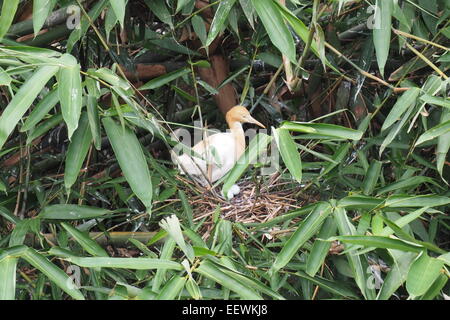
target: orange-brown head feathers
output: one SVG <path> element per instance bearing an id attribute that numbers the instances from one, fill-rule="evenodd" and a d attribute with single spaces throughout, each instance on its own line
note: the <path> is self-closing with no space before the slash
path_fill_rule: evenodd
<path id="1" fill-rule="evenodd" d="M 265 129 L 265 126 L 252 117 L 249 112 L 245 107 L 238 105 L 229 110 L 226 115 L 226 120 L 230 128 L 232 124 L 236 122 L 243 123 L 251 123 L 256 124 L 261 127 Z"/>

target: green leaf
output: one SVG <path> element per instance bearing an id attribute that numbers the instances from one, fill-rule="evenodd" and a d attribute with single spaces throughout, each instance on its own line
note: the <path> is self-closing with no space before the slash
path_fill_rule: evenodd
<path id="1" fill-rule="evenodd" d="M 231 276 L 223 272 L 219 268 L 209 261 L 206 260 L 201 263 L 199 267 L 193 270 L 201 275 L 214 281 L 236 293 L 243 299 L 252 300 L 262 300 L 262 297 L 256 292 L 251 287 L 247 286 L 240 281 L 238 281 Z"/>
<path id="2" fill-rule="evenodd" d="M 27 136 L 26 144 L 30 144 L 33 140 L 43 135 L 51 129 L 55 127 L 63 121 L 62 114 L 58 114 L 51 117 L 40 125 L 31 131 L 28 137 Z"/>
<path id="3" fill-rule="evenodd" d="M 186 278 L 176 275 L 174 275 L 165 285 L 161 290 L 157 297 L 154 299 L 159 300 L 173 300 L 177 298 L 184 286 L 186 282 Z"/>
<path id="4" fill-rule="evenodd" d="M 325 241 L 320 240 L 323 239 L 328 239 L 336 234 L 337 228 L 335 221 L 332 217 L 328 217 L 323 224 L 316 240 L 313 245 L 312 249 L 311 249 L 307 259 L 306 272 L 309 276 L 314 277 L 319 270 L 325 259 L 328 253 L 331 246 L 331 242 Z"/>
<path id="5" fill-rule="evenodd" d="M 293 38 L 285 23 L 282 15 L 279 9 L 273 0 L 252 0 L 253 6 L 266 30 L 272 43 L 279 49 L 282 54 L 286 55 L 291 62 L 296 62 L 296 52 Z"/>
<path id="6" fill-rule="evenodd" d="M 409 270 L 408 275 L 406 281 L 406 288 L 409 294 L 413 296 L 420 296 L 426 293 L 433 283 L 439 276 L 444 263 L 444 262 L 435 258 L 429 257 L 424 250 L 412 264 Z"/>
<path id="7" fill-rule="evenodd" d="M 145 0 L 145 2 L 152 12 L 163 22 L 169 25 L 172 30 L 174 28 L 171 15 L 164 0 Z"/>
<path id="8" fill-rule="evenodd" d="M 277 256 L 271 268 L 272 274 L 287 265 L 289 262 L 303 245 L 316 233 L 324 221 L 331 212 L 333 208 L 327 203 L 321 202 L 316 205 L 315 208 L 298 227 L 296 231 L 290 237 L 283 246 L 280 252 Z"/>
<path id="9" fill-rule="evenodd" d="M 196 35 L 197 35 L 201 42 L 204 47 L 207 47 L 206 40 L 207 42 L 207 33 L 204 20 L 199 16 L 201 15 L 194 15 L 191 20 L 192 26 Z"/>
<path id="10" fill-rule="evenodd" d="M 86 112 L 84 112 L 80 119 L 80 123 L 78 127 L 74 133 L 72 140 L 69 145 L 66 157 L 64 179 L 64 184 L 67 191 L 69 191 L 72 186 L 76 181 L 88 152 L 92 141 L 92 135 L 89 126 L 88 116 Z"/>
<path id="11" fill-rule="evenodd" d="M 403 189 L 407 189 L 415 187 L 420 185 L 426 183 L 434 184 L 435 186 L 440 187 L 440 185 L 431 178 L 422 176 L 413 176 L 415 177 L 410 177 L 396 182 L 386 186 L 378 190 L 377 195 L 381 195 L 381 194 L 393 191 L 399 191 Z"/>
<path id="12" fill-rule="evenodd" d="M 124 28 L 124 23 L 126 7 L 126 0 L 110 0 L 110 4 L 116 16 L 117 17 L 122 28 Z"/>
<path id="13" fill-rule="evenodd" d="M 331 281 L 327 279 L 317 276 L 313 277 L 304 272 L 300 270 L 294 274 L 309 281 L 310 281 L 318 286 L 322 289 L 328 292 L 347 298 L 355 298 L 359 297 L 349 288 L 345 284 L 336 282 L 337 281 Z"/>
<path id="14" fill-rule="evenodd" d="M 301 158 L 299 153 L 297 149 L 297 145 L 292 138 L 288 130 L 282 129 L 277 129 L 272 131 L 275 137 L 275 140 L 277 144 L 284 162 L 289 171 L 299 184 L 301 183 L 302 175 L 302 167 Z"/>
<path id="15" fill-rule="evenodd" d="M 417 98 L 420 92 L 420 88 L 410 88 L 399 97 L 385 120 L 381 129 L 383 131 L 387 129 L 395 123 L 405 112 L 408 108 L 415 104 Z"/>
<path id="16" fill-rule="evenodd" d="M 416 253 L 393 250 L 387 249 L 393 258 L 394 262 L 391 267 L 391 269 L 388 273 L 385 278 L 382 286 L 377 296 L 377 300 L 386 300 L 390 299 L 395 292 L 406 280 L 409 269 L 413 261 L 417 255 Z"/>
<path id="17" fill-rule="evenodd" d="M 375 293 L 373 288 L 368 286 L 368 273 L 366 272 L 368 267 L 367 260 L 362 254 L 358 256 L 348 252 L 345 253 L 346 256 L 356 283 L 362 293 L 366 299 L 375 299 Z M 339 234 L 343 236 L 352 236 L 356 234 L 356 230 L 354 226 L 347 215 L 347 211 L 343 208 L 340 207 L 336 207 L 333 212 L 336 223 L 338 227 Z M 349 249 L 347 245 L 345 245 L 345 249 Z"/>
<path id="18" fill-rule="evenodd" d="M 363 132 L 361 131 L 336 125 L 320 123 L 293 122 L 284 122 L 280 128 L 298 132 L 307 133 L 304 135 L 300 136 L 300 138 L 305 139 L 316 139 L 333 138 L 355 140 L 359 140 L 362 138 Z"/>
<path id="19" fill-rule="evenodd" d="M 16 282 L 16 276 L 17 258 L 12 257 L 8 257 L 0 262 L 0 301 L 5 300 L 15 300 Z"/>
<path id="20" fill-rule="evenodd" d="M 4 110 L 0 118 L 0 149 L 2 148 L 8 137 L 40 92 L 45 85 L 57 72 L 59 68 L 58 66 L 43 66 L 38 69 L 20 88 L 9 104 Z"/>
<path id="21" fill-rule="evenodd" d="M 405 227 L 407 225 L 418 218 L 425 212 L 430 208 L 428 207 L 424 207 L 402 216 L 398 219 L 394 221 L 397 226 L 401 228 Z M 379 236 L 388 236 L 393 234 L 394 232 L 391 228 L 387 227 L 386 227 L 380 232 Z"/>
<path id="22" fill-rule="evenodd" d="M 371 163 L 363 182 L 363 193 L 366 195 L 371 195 L 374 189 L 380 176 L 382 166 L 382 162 L 377 160 L 373 160 Z"/>
<path id="23" fill-rule="evenodd" d="M 397 239 L 387 237 L 377 236 L 339 236 L 328 239 L 330 241 L 335 241 L 335 240 L 350 244 L 359 245 L 366 247 L 371 247 L 400 250 L 410 252 L 421 252 L 423 249 L 423 247 L 416 245 Z"/>
<path id="24" fill-rule="evenodd" d="M 146 258 L 122 258 L 100 257 L 79 257 L 70 255 L 61 257 L 64 260 L 85 268 L 115 268 L 139 270 L 161 269 L 178 270 L 184 270 L 181 264 L 173 261 L 160 259 Z M 48 252 L 51 254 L 56 254 L 57 252 L 53 248 Z"/>
<path id="25" fill-rule="evenodd" d="M 105 209 L 87 206 L 76 205 L 68 204 L 57 204 L 55 205 L 51 205 L 44 207 L 38 216 L 40 218 L 50 220 L 76 220 L 94 218 L 100 217 L 111 213 L 109 210 Z"/>
<path id="26" fill-rule="evenodd" d="M 101 137 L 100 120 L 98 110 L 97 98 L 93 96 L 89 95 L 87 97 L 87 111 L 89 123 L 89 127 L 91 131 L 91 135 L 93 139 L 95 148 L 98 150 L 102 149 L 101 148 Z"/>
<path id="27" fill-rule="evenodd" d="M 0 86 L 10 86 L 11 83 L 13 79 L 11 77 L 4 69 L 0 67 Z"/>
<path id="28" fill-rule="evenodd" d="M 427 94 L 423 94 L 425 95 L 420 96 L 420 100 L 421 100 L 428 104 L 432 104 L 447 108 L 450 108 L 450 100 L 449 98 L 445 98 L 437 97 Z"/>
<path id="29" fill-rule="evenodd" d="M 438 296 L 441 291 L 445 286 L 448 280 L 448 276 L 444 274 L 441 273 L 428 290 L 420 299 L 423 300 L 432 300 L 437 296 Z"/>
<path id="30" fill-rule="evenodd" d="M 255 29 L 254 24 L 254 11 L 255 11 L 252 5 L 251 4 L 251 0 L 239 0 L 240 4 L 245 15 L 252 29 Z M 279 63 L 277 66 L 278 67 Z"/>
<path id="31" fill-rule="evenodd" d="M 62 64 L 61 68 L 57 76 L 58 80 L 58 93 L 63 117 L 67 125 L 69 139 L 71 139 L 73 133 L 77 129 L 82 107 L 82 90 L 81 83 L 80 66 L 76 58 L 69 54 L 64 54 L 60 60 Z"/>
<path id="32" fill-rule="evenodd" d="M 144 204 L 148 211 L 150 210 L 152 203 L 152 183 L 149 169 L 140 143 L 135 134 L 129 128 L 118 126 L 112 118 L 104 118 L 102 121 L 108 137 L 110 141 L 119 164 L 128 183 L 135 194 Z"/>
<path id="33" fill-rule="evenodd" d="M 107 257 L 108 257 L 108 253 L 95 241 L 91 239 L 88 235 L 82 232 L 77 229 L 66 223 L 61 223 L 61 225 L 88 253 L 94 256 Z"/>
<path id="34" fill-rule="evenodd" d="M 217 36 L 221 30 L 223 30 L 224 26 L 230 11 L 236 1 L 237 0 L 221 0 L 218 7 L 213 19 L 206 42 L 205 46 L 209 46 L 214 40 Z"/>
<path id="35" fill-rule="evenodd" d="M 177 13 L 185 7 L 189 2 L 189 0 L 178 0 L 177 2 L 177 6 L 175 14 Z"/>
<path id="36" fill-rule="evenodd" d="M 381 73 L 384 77 L 384 70 L 387 60 L 389 53 L 390 44 L 391 36 L 391 23 L 393 10 L 394 8 L 392 0 L 377 0 L 376 2 L 375 23 L 373 31 L 373 39 L 377 60 L 378 65 Z"/>
<path id="37" fill-rule="evenodd" d="M 438 171 L 442 178 L 443 173 L 443 169 L 446 159 L 447 154 L 450 148 L 450 132 L 448 132 L 444 134 L 439 136 L 438 139 L 436 150 L 436 166 Z M 440 122 L 443 123 L 449 121 L 450 121 L 450 109 L 446 109 L 442 111 Z"/>
<path id="38" fill-rule="evenodd" d="M 33 27 L 35 36 L 37 36 L 39 32 L 42 28 L 46 20 L 49 16 L 55 6 L 57 2 L 57 0 L 34 0 L 33 3 Z"/>
<path id="39" fill-rule="evenodd" d="M 385 207 L 397 208 L 408 207 L 418 207 L 420 208 L 430 206 L 428 207 L 442 206 L 446 205 L 450 203 L 450 197 L 431 195 L 417 195 L 413 196 L 401 195 L 393 195 L 386 199 Z"/>
<path id="40" fill-rule="evenodd" d="M 444 263 L 445 263 L 450 266 L 450 252 L 445 254 L 440 255 L 437 259 L 444 261 Z"/>
<path id="41" fill-rule="evenodd" d="M 450 132 L 450 120 L 445 122 L 444 122 L 430 129 L 425 132 L 420 136 L 419 137 L 414 146 L 420 145 L 422 143 L 430 140 L 440 136 L 449 132 Z"/>
<path id="42" fill-rule="evenodd" d="M 271 137 L 265 134 L 261 133 L 257 135 L 250 141 L 248 149 L 245 152 L 238 160 L 234 166 L 226 176 L 221 180 L 225 182 L 222 189 L 222 194 L 227 195 L 229 190 L 242 175 L 250 164 L 254 162 L 257 158 L 266 148 L 268 144 L 271 140 Z"/>
<path id="43" fill-rule="evenodd" d="M 14 246 L 0 252 L 0 266 L 2 262 L 12 258 L 23 258 L 34 267 L 40 271 L 59 287 L 73 298 L 79 300 L 84 300 L 84 296 L 82 294 L 76 287 L 71 278 L 62 270 L 55 265 L 49 260 L 35 250 L 22 245 L 18 246 Z"/>
<path id="44" fill-rule="evenodd" d="M 160 87 L 178 78 L 191 72 L 192 71 L 188 68 L 183 68 L 166 74 L 157 78 L 151 80 L 139 88 L 139 90 L 144 90 L 155 89 Z"/>
<path id="45" fill-rule="evenodd" d="M 198 285 L 193 278 L 189 278 L 186 283 L 186 289 L 194 300 L 201 300 L 202 298 L 202 294 L 200 289 Z"/>
<path id="46" fill-rule="evenodd" d="M 3 3 L 0 18 L 0 41 L 2 40 L 5 35 L 8 31 L 14 19 L 20 0 L 5 0 L 7 1 L 3 1 Z"/>
<path id="47" fill-rule="evenodd" d="M 27 118 L 20 130 L 22 133 L 31 129 L 45 117 L 54 106 L 59 102 L 59 98 L 57 89 L 54 89 L 45 96 L 36 106 Z"/>

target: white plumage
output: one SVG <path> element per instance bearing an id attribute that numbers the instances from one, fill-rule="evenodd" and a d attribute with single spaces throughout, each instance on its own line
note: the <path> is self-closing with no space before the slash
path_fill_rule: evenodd
<path id="1" fill-rule="evenodd" d="M 230 132 L 214 134 L 201 141 L 192 147 L 193 155 L 184 154 L 177 157 L 173 152 L 174 160 L 178 163 L 178 167 L 182 174 L 186 174 L 186 172 L 203 186 L 207 186 L 223 177 L 226 173 L 232 169 L 236 162 L 243 153 L 245 149 L 245 135 L 242 127 L 242 123 L 254 123 L 264 128 L 264 126 L 250 115 L 246 108 L 241 106 L 234 106 L 226 115 L 226 120 L 230 128 Z M 231 188 L 227 196 L 229 199 L 240 192 L 239 187 L 236 185 Z"/>

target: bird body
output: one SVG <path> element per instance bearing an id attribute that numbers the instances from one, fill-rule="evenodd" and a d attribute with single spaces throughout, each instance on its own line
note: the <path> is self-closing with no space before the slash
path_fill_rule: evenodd
<path id="1" fill-rule="evenodd" d="M 239 106 L 235 106 L 228 111 L 226 118 L 230 131 L 222 133 L 216 133 L 197 143 L 192 149 L 192 155 L 186 154 L 175 157 L 182 175 L 187 173 L 203 186 L 205 186 L 218 180 L 231 170 L 239 158 L 245 152 L 245 136 L 242 123 L 254 123 L 264 128 L 263 125 L 252 117 L 245 107 Z M 227 197 L 230 198 L 240 191 L 237 185 Z"/>

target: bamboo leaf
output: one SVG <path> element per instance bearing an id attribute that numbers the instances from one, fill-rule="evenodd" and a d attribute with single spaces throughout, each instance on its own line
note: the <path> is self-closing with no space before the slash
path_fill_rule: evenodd
<path id="1" fill-rule="evenodd" d="M 59 68 L 58 66 L 43 66 L 38 69 L 20 88 L 0 117 L 0 149 L 2 148 L 8 137 L 15 127 L 16 125 L 23 116 L 47 82 L 56 74 Z M 3 3 L 9 2 L 7 1 Z"/>
<path id="2" fill-rule="evenodd" d="M 8 1 L 3 1 L 0 18 L 0 41 L 2 40 L 5 35 L 8 31 L 14 19 L 20 0 L 6 0 Z"/>
<path id="3" fill-rule="evenodd" d="M 33 140 L 43 135 L 50 130 L 55 127 L 63 121 L 62 115 L 58 114 L 51 117 L 40 125 L 31 131 L 28 137 L 27 136 L 26 144 L 30 144 Z"/>
<path id="4" fill-rule="evenodd" d="M 243 299 L 254 300 L 262 300 L 262 297 L 251 288 L 238 281 L 231 276 L 226 274 L 209 261 L 206 260 L 201 263 L 199 267 L 194 271 L 214 281 L 236 293 Z"/>
<path id="5" fill-rule="evenodd" d="M 139 90 L 144 90 L 155 89 L 160 87 L 182 76 L 191 72 L 192 71 L 188 68 L 184 68 L 166 74 L 157 78 L 151 80 L 139 88 Z"/>
<path id="6" fill-rule="evenodd" d="M 230 11 L 236 1 L 237 0 L 221 0 L 213 19 L 206 42 L 205 46 L 209 46 L 223 29 L 227 20 Z"/>
<path id="7" fill-rule="evenodd" d="M 67 125 L 69 139 L 71 139 L 72 135 L 79 125 L 79 121 L 82 105 L 82 90 L 81 83 L 80 66 L 76 58 L 68 54 L 66 54 L 61 57 L 61 63 L 63 64 L 57 76 L 58 80 L 58 93 L 63 117 Z"/>
<path id="8" fill-rule="evenodd" d="M 172 30 L 174 28 L 171 15 L 168 9 L 164 0 L 145 0 L 145 2 L 152 12 L 163 22 L 169 25 Z"/>
<path id="9" fill-rule="evenodd" d="M 72 186 L 76 181 L 90 147 L 92 139 L 92 135 L 89 126 L 88 116 L 86 112 L 84 112 L 80 119 L 80 123 L 78 127 L 74 133 L 72 140 L 69 145 L 66 157 L 64 178 L 64 182 L 66 190 L 69 191 Z"/>
<path id="10" fill-rule="evenodd" d="M 294 274 L 311 282 L 317 285 L 322 289 L 331 293 L 347 298 L 357 298 L 357 295 L 349 288 L 345 284 L 335 281 L 331 281 L 327 279 L 317 276 L 313 277 L 304 272 L 300 270 Z"/>
<path id="11" fill-rule="evenodd" d="M 375 293 L 373 288 L 367 285 L 368 283 L 368 275 L 366 271 L 368 267 L 366 260 L 363 255 L 356 256 L 348 252 L 346 254 L 348 263 L 349 263 L 352 273 L 357 285 L 366 299 L 375 299 Z M 354 226 L 349 219 L 346 213 L 347 213 L 345 209 L 338 206 L 334 210 L 333 214 L 338 228 L 339 234 L 342 236 L 352 236 L 356 234 L 356 230 Z M 344 249 L 348 249 L 347 244 Z"/>
<path id="12" fill-rule="evenodd" d="M 126 7 L 126 0 L 110 0 L 110 4 L 119 22 L 121 27 L 124 28 L 124 23 Z"/>
<path id="13" fill-rule="evenodd" d="M 336 125 L 320 123 L 293 122 L 292 122 L 284 122 L 280 128 L 298 132 L 306 133 L 305 135 L 299 136 L 303 139 L 316 139 L 333 138 L 355 140 L 359 140 L 362 138 L 363 132 L 361 131 Z"/>
<path id="14" fill-rule="evenodd" d="M 186 278 L 176 275 L 174 275 L 165 285 L 161 290 L 157 297 L 156 296 L 156 300 L 173 300 L 177 298 L 184 286 L 186 282 Z"/>
<path id="15" fill-rule="evenodd" d="M 415 187 L 424 183 L 429 183 L 434 185 L 438 187 L 440 187 L 440 185 L 435 181 L 431 178 L 422 176 L 413 176 L 415 177 L 410 177 L 396 182 L 386 186 L 378 190 L 377 195 L 381 195 L 381 194 L 393 191 L 399 191 L 403 189 L 406 189 Z"/>
<path id="16" fill-rule="evenodd" d="M 313 278 L 320 268 L 324 261 L 328 253 L 331 246 L 331 242 L 325 241 L 320 240 L 323 239 L 328 239 L 336 234 L 337 228 L 335 221 L 332 217 L 328 217 L 323 224 L 316 240 L 308 256 L 307 260 L 306 269 L 306 273 Z"/>
<path id="17" fill-rule="evenodd" d="M 299 226 L 292 236 L 287 240 L 280 252 L 277 256 L 271 268 L 272 274 L 282 268 L 287 264 L 304 244 L 308 240 L 316 233 L 324 221 L 331 212 L 332 210 L 331 206 L 327 203 L 321 202 L 316 205 L 315 209 L 311 212 Z"/>
<path id="18" fill-rule="evenodd" d="M 112 213 L 108 210 L 94 207 L 77 205 L 65 204 L 59 204 L 55 205 L 51 205 L 44 207 L 38 216 L 40 218 L 50 220 L 76 220 L 94 218 L 100 217 Z"/>
<path id="19" fill-rule="evenodd" d="M 85 257 L 69 256 L 65 256 L 60 258 L 62 259 L 82 267 L 91 268 L 119 268 L 123 269 L 144 270 L 157 269 L 180 270 L 184 270 L 181 264 L 173 261 L 160 259 L 146 258 L 122 258 L 100 257 Z M 50 250 L 50 255 L 57 252 Z"/>
<path id="20" fill-rule="evenodd" d="M 27 118 L 20 130 L 22 133 L 31 129 L 44 118 L 53 107 L 59 102 L 59 98 L 57 89 L 54 89 L 45 96 L 36 106 Z"/>
<path id="21" fill-rule="evenodd" d="M 71 278 L 62 270 L 55 265 L 49 260 L 35 250 L 22 245 L 18 246 L 14 246 L 0 252 L 0 264 L 4 261 L 13 258 L 23 258 L 34 267 L 40 271 L 59 287 L 76 300 L 84 300 L 84 296 L 82 294 L 76 287 Z"/>
<path id="22" fill-rule="evenodd" d="M 208 37 L 206 29 L 204 20 L 198 15 L 194 15 L 191 20 L 192 25 L 195 33 L 197 35 L 201 42 L 204 47 L 208 46 L 206 42 Z"/>
<path id="23" fill-rule="evenodd" d="M 395 123 L 399 119 L 400 119 L 404 112 L 414 104 L 415 104 L 417 98 L 420 92 L 420 88 L 411 88 L 403 93 L 398 99 L 392 108 L 390 112 L 385 120 L 381 129 L 383 131 L 387 129 Z M 392 0 L 387 0 L 390 1 Z"/>
<path id="24" fill-rule="evenodd" d="M 104 118 L 102 121 L 108 137 L 110 141 L 119 164 L 128 183 L 133 191 L 146 207 L 149 212 L 152 204 L 152 183 L 149 169 L 140 143 L 136 136 L 129 128 L 125 127 L 123 128 L 115 123 L 113 119 L 109 118 Z"/>
<path id="25" fill-rule="evenodd" d="M 266 30 L 272 43 L 279 49 L 282 54 L 286 55 L 291 62 L 296 62 L 296 55 L 293 37 L 292 36 L 284 21 L 280 10 L 272 0 L 252 0 L 253 6 Z"/>
<path id="26" fill-rule="evenodd" d="M 391 23 L 393 10 L 394 8 L 392 0 L 376 0 L 375 25 L 373 31 L 373 39 L 378 65 L 381 73 L 384 77 L 384 70 L 385 66 L 389 53 L 390 44 L 391 36 Z"/>
<path id="27" fill-rule="evenodd" d="M 426 293 L 433 283 L 439 276 L 444 263 L 444 262 L 435 258 L 429 257 L 424 250 L 412 264 L 409 270 L 408 275 L 406 281 L 406 288 L 409 294 L 413 296 L 420 296 Z"/>
<path id="28" fill-rule="evenodd" d="M 421 100 L 428 104 L 432 104 L 447 108 L 450 108 L 450 100 L 449 98 L 445 98 L 437 97 L 427 94 L 423 94 L 425 95 L 420 96 L 420 100 Z"/>
<path id="29" fill-rule="evenodd" d="M 107 257 L 108 257 L 108 253 L 96 242 L 93 240 L 87 235 L 77 229 L 66 223 L 61 223 L 61 225 L 88 253 L 94 256 Z"/>
<path id="30" fill-rule="evenodd" d="M 230 189 L 241 176 L 245 171 L 250 164 L 254 162 L 257 158 L 266 148 L 266 147 L 271 140 L 271 137 L 265 134 L 260 133 L 253 138 L 250 142 L 248 148 L 243 155 L 239 158 L 237 162 L 227 175 L 223 178 L 224 184 L 222 190 L 222 194 L 227 195 Z"/>
<path id="31" fill-rule="evenodd" d="M 443 134 L 438 137 L 438 140 L 436 150 L 436 166 L 438 171 L 442 178 L 443 176 L 443 168 L 446 160 L 447 154 L 450 148 L 450 132 L 446 132 L 448 133 Z M 443 123 L 449 121 L 450 121 L 450 109 L 446 109 L 442 112 L 440 121 Z"/>
<path id="32" fill-rule="evenodd" d="M 368 170 L 363 182 L 363 194 L 368 195 L 372 194 L 373 190 L 374 190 L 380 175 L 382 166 L 382 162 L 377 160 L 373 160 Z"/>
<path id="33" fill-rule="evenodd" d="M 277 129 L 272 131 L 275 136 L 275 140 L 277 144 L 284 162 L 289 171 L 299 184 L 301 183 L 302 175 L 302 167 L 301 158 L 296 145 L 289 132 L 289 131 L 282 129 Z"/>
<path id="34" fill-rule="evenodd" d="M 423 247 L 400 240 L 387 237 L 377 236 L 339 236 L 328 239 L 330 241 L 340 241 L 346 243 L 368 247 L 382 248 L 389 249 L 393 249 L 410 252 L 420 252 L 423 248 Z"/>
<path id="35" fill-rule="evenodd" d="M 445 122 L 444 122 L 430 129 L 425 132 L 420 136 L 419 137 L 415 144 L 415 146 L 419 145 L 422 143 L 430 140 L 450 132 L 450 120 Z"/>
<path id="36" fill-rule="evenodd" d="M 39 32 L 42 28 L 44 24 L 50 13 L 51 13 L 57 2 L 57 0 L 34 0 L 33 3 L 33 27 L 35 36 L 37 36 Z"/>

